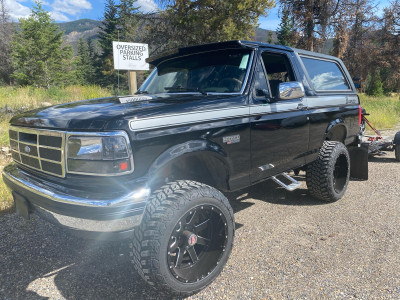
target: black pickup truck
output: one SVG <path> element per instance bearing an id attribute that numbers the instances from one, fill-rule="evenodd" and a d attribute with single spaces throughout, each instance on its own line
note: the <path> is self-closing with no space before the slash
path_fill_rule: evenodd
<path id="1" fill-rule="evenodd" d="M 244 41 L 231 41 L 179 49 L 148 60 L 155 68 L 135 95 L 80 101 L 35 110 L 13 117 L 9 133 L 13 160 L 3 171 L 3 180 L 12 190 L 17 212 L 27 218 L 33 212 L 76 233 L 90 236 L 129 239 L 133 264 L 143 278 L 159 291 L 184 297 L 201 290 L 218 276 L 229 257 L 233 244 L 235 226 L 233 210 L 223 192 L 238 190 L 267 179 L 272 179 L 288 190 L 296 189 L 300 184 L 287 172 L 306 170 L 306 183 L 311 195 L 323 201 L 337 201 L 345 193 L 349 180 L 351 151 L 359 146 L 361 111 L 355 87 L 343 63 L 334 57 L 287 47 Z"/>

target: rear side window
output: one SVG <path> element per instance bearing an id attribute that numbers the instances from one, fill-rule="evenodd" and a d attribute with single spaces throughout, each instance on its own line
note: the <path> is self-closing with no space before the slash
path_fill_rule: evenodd
<path id="1" fill-rule="evenodd" d="M 342 71 L 337 63 L 330 61 L 316 59 L 305 57 L 301 57 L 303 63 L 310 77 L 315 90 L 320 91 L 329 91 L 350 90 L 350 87 Z"/>

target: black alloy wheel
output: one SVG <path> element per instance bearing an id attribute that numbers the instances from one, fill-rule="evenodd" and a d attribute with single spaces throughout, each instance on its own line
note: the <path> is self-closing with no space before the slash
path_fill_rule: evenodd
<path id="1" fill-rule="evenodd" d="M 220 210 L 216 206 L 210 205 L 199 205 L 188 211 L 177 223 L 171 235 L 168 250 L 168 265 L 173 276 L 182 282 L 191 283 L 199 281 L 210 274 L 216 267 L 221 259 L 226 247 L 227 237 L 227 220 Z"/>
<path id="2" fill-rule="evenodd" d="M 333 176 L 333 186 L 336 192 L 337 193 L 341 193 L 344 187 L 345 187 L 347 183 L 347 179 L 349 170 L 348 163 L 346 156 L 347 155 L 341 154 L 337 159 L 334 167 Z"/>

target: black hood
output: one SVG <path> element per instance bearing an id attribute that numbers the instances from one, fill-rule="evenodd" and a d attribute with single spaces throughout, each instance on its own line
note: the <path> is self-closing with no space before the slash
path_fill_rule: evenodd
<path id="1" fill-rule="evenodd" d="M 22 113 L 12 118 L 10 122 L 13 125 L 31 127 L 36 127 L 49 129 L 72 130 L 91 130 L 95 131 L 104 129 L 109 122 L 127 119 L 127 118 L 140 117 L 141 115 L 154 116 L 178 110 L 196 109 L 196 102 L 202 102 L 201 99 L 214 100 L 224 98 L 231 98 L 232 96 L 222 95 L 203 95 L 197 94 L 169 94 L 147 95 L 140 95 L 116 97 L 111 97 L 74 102 L 52 106 Z"/>

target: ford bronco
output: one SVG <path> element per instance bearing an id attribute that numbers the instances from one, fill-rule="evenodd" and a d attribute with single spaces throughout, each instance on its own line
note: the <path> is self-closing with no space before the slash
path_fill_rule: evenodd
<path id="1" fill-rule="evenodd" d="M 216 278 L 227 261 L 233 245 L 235 227 L 233 210 L 223 192 L 239 190 L 269 178 L 289 190 L 295 189 L 300 185 L 288 172 L 306 170 L 306 183 L 311 195 L 322 201 L 337 201 L 343 196 L 349 183 L 350 165 L 352 149 L 359 149 L 361 110 L 355 87 L 342 61 L 335 57 L 287 47 L 247 41 L 231 41 L 183 48 L 147 60 L 155 68 L 135 95 L 88 100 L 37 109 L 12 117 L 9 133 L 13 162 L 3 170 L 3 179 L 12 191 L 17 213 L 27 218 L 34 212 L 52 222 L 79 234 L 130 239 L 132 261 L 139 274 L 156 289 L 165 293 L 183 296 L 192 294 L 204 288 Z"/>

